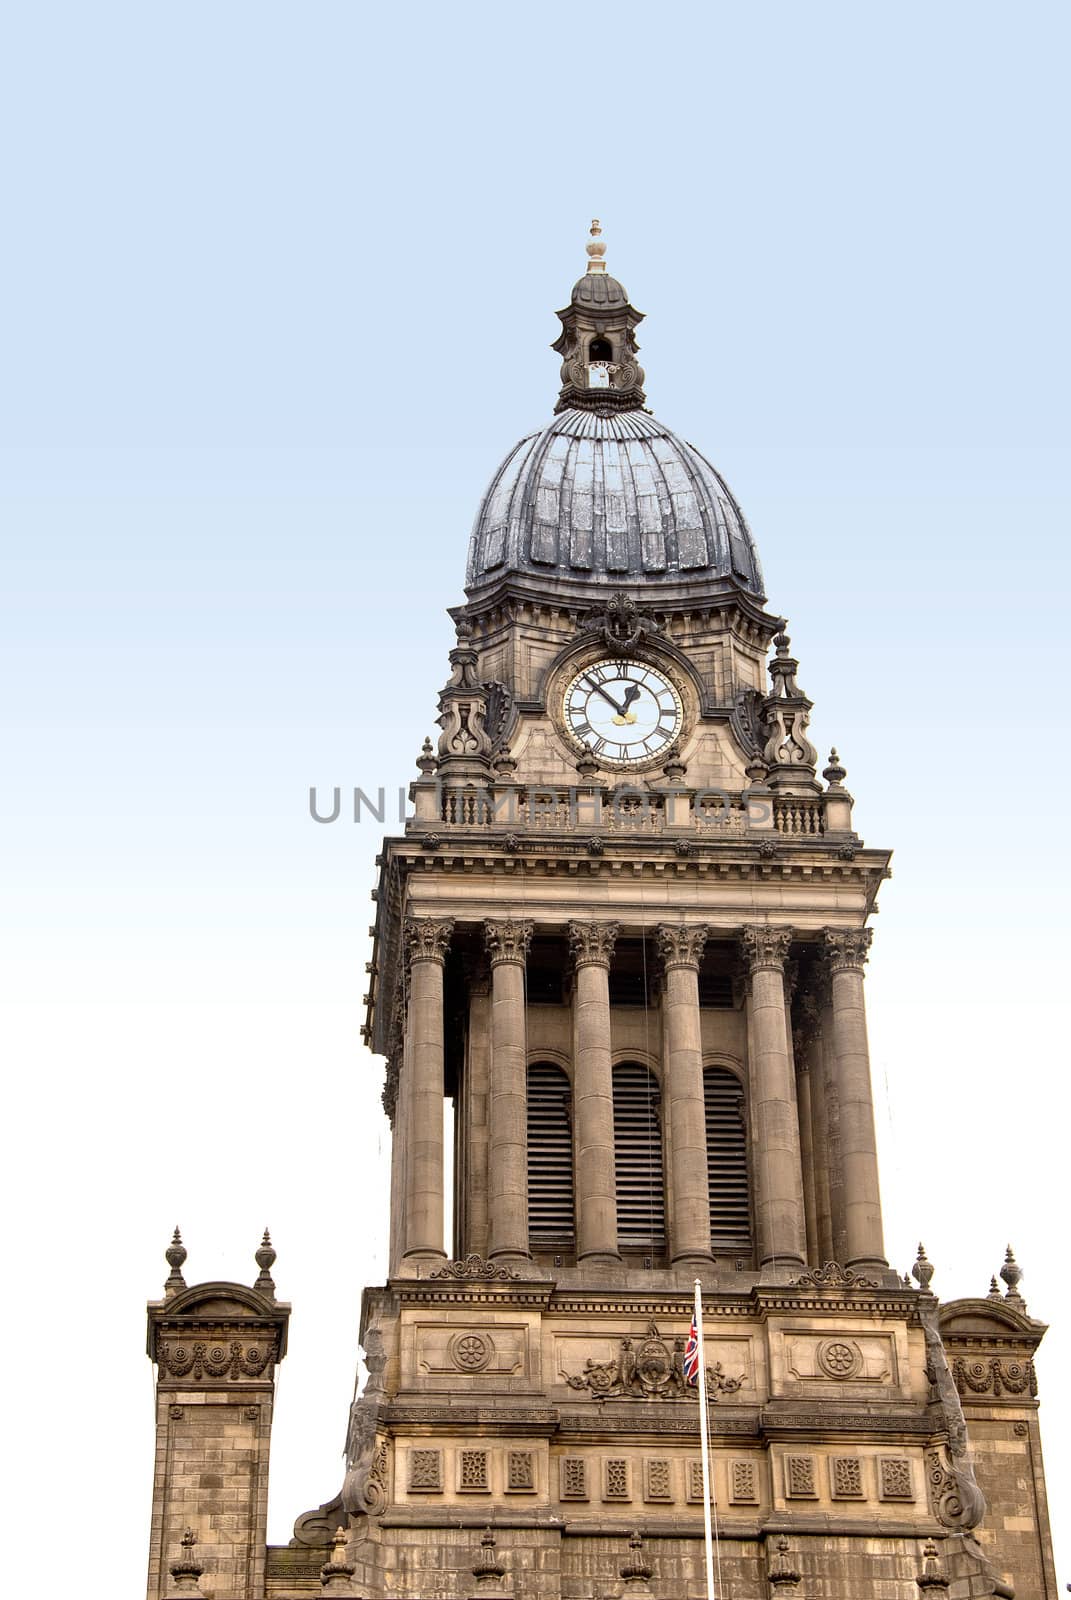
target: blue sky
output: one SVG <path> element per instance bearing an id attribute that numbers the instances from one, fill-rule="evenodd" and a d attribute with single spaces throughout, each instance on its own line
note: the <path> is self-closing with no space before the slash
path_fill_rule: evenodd
<path id="1" fill-rule="evenodd" d="M 589 218 L 602 218 L 610 265 L 649 319 L 640 330 L 650 406 L 724 471 L 750 518 L 774 607 L 787 616 L 820 743 L 840 748 L 867 842 L 895 847 L 868 980 L 890 1252 L 905 1269 L 923 1235 L 944 1297 L 983 1292 L 1012 1238 L 1032 1311 L 1053 1323 L 1040 1363 L 1049 1480 L 1057 1529 L 1071 1478 L 1071 1416 L 1056 1379 L 1071 1354 L 1063 1243 L 1067 738 L 1060 731 L 1068 591 L 1066 103 L 1067 10 L 1053 6 L 697 6 L 376 8 L 338 3 L 129 6 L 41 4 L 8 17 L 0 66 L 5 325 L 0 380 L 5 937 L 0 973 L 20 1137 L 8 1160 L 8 1280 L 52 1298 L 46 1328 L 22 1329 L 71 1382 L 70 1340 L 102 1379 L 78 1433 L 130 1531 L 99 1592 L 137 1592 L 151 1485 L 151 1373 L 142 1351 L 141 1300 L 158 1290 L 170 1228 L 182 1221 L 194 1277 L 247 1276 L 265 1219 L 279 1242 L 278 1283 L 296 1305 L 273 1448 L 271 1538 L 286 1541 L 294 1515 L 336 1492 L 361 1284 L 383 1277 L 381 1066 L 358 1043 L 377 826 L 317 828 L 307 817 L 308 786 L 405 784 L 444 678 L 470 523 L 485 482 L 517 436 L 548 417 L 557 390 L 554 313 L 583 267 Z M 26 1409 L 27 1518 L 47 1504 L 72 1421 L 40 1412 Z M 95 1548 L 100 1514 L 83 1492 L 63 1520 L 68 1560 Z"/>

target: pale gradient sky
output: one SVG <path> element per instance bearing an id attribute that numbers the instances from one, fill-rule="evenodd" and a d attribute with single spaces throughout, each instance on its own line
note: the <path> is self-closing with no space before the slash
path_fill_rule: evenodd
<path id="1" fill-rule="evenodd" d="M 382 1066 L 358 1042 L 377 827 L 310 822 L 308 786 L 406 784 L 443 680 L 472 514 L 488 477 L 517 436 L 549 416 L 557 388 L 554 315 L 582 267 L 588 219 L 602 217 L 610 266 L 650 318 L 640 331 L 650 405 L 724 471 L 752 521 L 773 607 L 787 615 L 821 746 L 839 745 L 865 840 L 896 849 L 867 980 L 890 1255 L 904 1271 L 924 1238 L 942 1297 L 983 1293 L 1012 1239 L 1031 1312 L 1053 1324 L 1039 1358 L 1046 1457 L 1062 1584 L 1070 1578 L 1071 1302 L 1067 1287 L 1067 735 L 1063 732 L 1069 512 L 1065 6 L 961 4 L 569 7 L 196 3 L 180 7 L 27 5 L 7 16 L 0 66 L 5 328 L 0 366 L 5 934 L 0 967 L 11 1100 L 6 1159 L 7 1436 L 25 1435 L 8 1528 L 48 1530 L 83 1594 L 136 1594 L 143 1580 L 152 1471 L 152 1372 L 143 1352 L 143 1303 L 163 1282 L 162 1251 L 177 1219 L 190 1247 L 187 1278 L 244 1277 L 266 1220 L 279 1248 L 277 1283 L 295 1306 L 273 1444 L 270 1537 L 285 1543 L 295 1515 L 338 1490 L 361 1286 L 384 1276 L 386 1124 L 378 1108 Z M 29 1537 L 8 1578 L 40 1581 L 42 1545 Z"/>

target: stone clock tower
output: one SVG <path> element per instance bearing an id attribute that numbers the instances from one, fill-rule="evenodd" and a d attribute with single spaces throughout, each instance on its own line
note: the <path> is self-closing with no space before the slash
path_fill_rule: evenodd
<path id="1" fill-rule="evenodd" d="M 153 1600 L 174 1592 L 278 1598 L 323 1592 L 397 1600 L 587 1600 L 628 1594 L 678 1600 L 705 1595 L 698 1404 L 681 1365 L 695 1277 L 704 1284 L 720 1596 L 908 1600 L 927 1587 L 951 1596 L 1055 1597 L 1031 1358 L 1045 1328 L 1027 1315 L 1010 1258 L 1003 1292 L 940 1306 L 922 1249 L 911 1279 L 889 1268 L 883 1238 L 864 1000 L 871 917 L 890 855 L 861 841 L 837 752 L 821 767 L 784 619 L 769 611 L 755 543 L 736 499 L 712 464 L 647 411 L 635 332 L 643 318 L 606 266 L 596 224 L 587 267 L 560 316 L 561 389 L 552 420 L 509 450 L 477 512 L 435 743 L 425 741 L 405 832 L 383 844 L 365 1039 L 387 1061 L 384 1106 L 393 1130 L 389 1283 L 365 1291 L 362 1338 L 370 1378 L 351 1412 L 342 1492 L 297 1522 L 292 1545 L 236 1561 L 206 1503 L 158 1487 Z M 205 1406 L 187 1375 L 202 1315 L 240 1350 L 232 1370 L 217 1350 L 213 1394 L 257 1440 L 286 1321 L 271 1288 L 187 1290 L 180 1279 L 150 1312 L 161 1372 L 161 1428 L 191 1429 Z"/>

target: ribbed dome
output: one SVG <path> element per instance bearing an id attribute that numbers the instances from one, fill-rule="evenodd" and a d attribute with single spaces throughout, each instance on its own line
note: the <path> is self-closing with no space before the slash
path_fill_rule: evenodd
<path id="1" fill-rule="evenodd" d="M 466 582 L 470 590 L 510 571 L 577 581 L 676 582 L 716 578 L 733 579 L 750 594 L 763 598 L 763 579 L 757 553 L 743 514 L 722 478 L 701 454 L 643 411 L 624 411 L 607 416 L 566 408 L 545 427 L 521 440 L 508 455 L 483 498 L 472 533 Z"/>
<path id="2" fill-rule="evenodd" d="M 604 272 L 589 272 L 580 278 L 574 286 L 571 295 L 571 304 L 589 307 L 608 308 L 618 305 L 624 306 L 628 304 L 628 295 L 626 289 L 618 280 Z"/>

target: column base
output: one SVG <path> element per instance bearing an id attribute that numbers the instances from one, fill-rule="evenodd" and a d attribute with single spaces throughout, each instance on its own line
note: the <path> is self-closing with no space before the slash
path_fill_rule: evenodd
<path id="1" fill-rule="evenodd" d="M 577 1267 L 598 1267 L 619 1268 L 623 1265 L 622 1258 L 618 1253 L 612 1252 L 593 1251 L 577 1256 Z"/>
<path id="2" fill-rule="evenodd" d="M 771 1284 L 782 1285 L 790 1284 L 808 1270 L 802 1257 L 779 1255 L 762 1261 L 759 1266 L 758 1279 L 759 1285 Z"/>
<path id="3" fill-rule="evenodd" d="M 845 1263 L 846 1269 L 862 1276 L 873 1278 L 882 1286 L 886 1286 L 891 1270 L 889 1264 L 883 1257 L 860 1257 L 848 1259 Z M 900 1285 L 899 1274 L 893 1273 L 896 1287 Z"/>
<path id="4" fill-rule="evenodd" d="M 403 1256 L 398 1266 L 397 1276 L 401 1278 L 418 1278 L 425 1277 L 438 1268 L 448 1259 L 445 1251 L 426 1250 L 410 1252 Z"/>
<path id="5" fill-rule="evenodd" d="M 674 1256 L 671 1261 L 671 1267 L 675 1270 L 685 1271 L 693 1269 L 697 1271 L 709 1270 L 715 1265 L 713 1253 L 695 1252 L 689 1252 Z"/>

